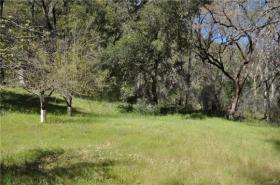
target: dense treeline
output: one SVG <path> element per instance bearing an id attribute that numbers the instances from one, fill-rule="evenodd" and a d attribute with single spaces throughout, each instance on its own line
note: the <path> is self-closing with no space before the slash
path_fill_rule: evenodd
<path id="1" fill-rule="evenodd" d="M 114 100 L 121 100 L 128 103 L 127 110 L 137 109 L 144 112 L 165 113 L 179 112 L 184 113 L 201 110 L 207 114 L 225 116 L 230 119 L 234 119 L 242 117 L 252 117 L 276 122 L 280 120 L 280 2 L 275 0 L 261 0 L 257 1 L 243 0 L 178 0 L 174 1 L 154 0 L 86 0 L 82 1 L 52 0 L 29 0 L 17 2 L 0 0 L 1 12 L 0 48 L 1 72 L 1 86 L 20 86 L 40 98 L 41 105 L 41 121 L 45 121 L 48 99 L 54 91 L 62 95 L 67 105 L 68 114 L 71 115 L 72 99 L 74 95 L 87 96 L 98 98 Z"/>

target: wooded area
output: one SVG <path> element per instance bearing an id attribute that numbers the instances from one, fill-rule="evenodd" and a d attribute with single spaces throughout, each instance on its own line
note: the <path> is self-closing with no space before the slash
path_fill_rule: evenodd
<path id="1" fill-rule="evenodd" d="M 0 185 L 7 185 L 220 185 L 280 185 L 280 0 L 0 0 Z"/>
<path id="2" fill-rule="evenodd" d="M 134 110 L 165 114 L 172 113 L 187 113 L 201 111 L 209 115 L 226 117 L 230 119 L 239 119 L 243 118 L 264 119 L 269 122 L 279 122 L 280 116 L 280 0 L 176 0 L 172 1 L 158 0 L 87 0 L 81 1 L 69 0 L 32 0 L 24 1 L 0 0 L 1 30 L 0 54 L 1 66 L 1 86 L 22 87 L 40 99 L 41 115 L 41 121 L 45 123 L 48 100 L 54 92 L 58 93 L 64 98 L 67 106 L 68 114 L 72 114 L 72 100 L 74 96 L 83 96 L 114 101 L 122 100 L 129 104 L 124 108 L 128 111 Z"/>

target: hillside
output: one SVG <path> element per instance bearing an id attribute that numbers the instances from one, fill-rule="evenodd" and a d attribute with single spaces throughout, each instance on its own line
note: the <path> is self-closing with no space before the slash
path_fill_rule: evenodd
<path id="1" fill-rule="evenodd" d="M 1 184 L 121 184 L 144 184 L 148 185 L 155 184 L 161 185 L 190 184 L 233 184 L 246 185 L 269 184 L 273 185 L 280 184 L 280 129 L 262 124 L 242 122 L 232 122 L 219 118 L 210 118 L 202 116 L 182 115 L 170 115 L 164 116 L 142 115 L 138 113 L 121 113 L 118 107 L 119 103 L 103 102 L 76 98 L 73 103 L 75 110 L 73 117 L 67 117 L 63 99 L 52 98 L 47 123 L 39 124 L 39 115 L 37 111 L 35 99 L 19 90 L 7 90 L 1 92 L 3 111 L 1 117 Z"/>

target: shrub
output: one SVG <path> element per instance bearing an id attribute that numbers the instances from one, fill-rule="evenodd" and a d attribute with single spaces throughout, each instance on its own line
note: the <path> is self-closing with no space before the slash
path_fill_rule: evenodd
<path id="1" fill-rule="evenodd" d="M 143 101 L 139 101 L 134 107 L 134 110 L 137 112 L 145 114 L 153 114 L 157 115 L 160 114 L 160 107 L 158 105 L 154 105 L 147 103 Z"/>

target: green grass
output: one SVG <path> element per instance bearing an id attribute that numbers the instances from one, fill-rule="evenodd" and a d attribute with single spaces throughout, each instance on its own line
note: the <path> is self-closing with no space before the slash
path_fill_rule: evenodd
<path id="1" fill-rule="evenodd" d="M 67 117 L 64 103 L 58 99 L 51 101 L 51 110 L 46 124 L 40 124 L 36 107 L 27 100 L 22 91 L 12 91 L 2 91 L 2 99 L 13 98 L 17 96 L 16 101 L 3 101 L 4 107 L 1 117 L 1 184 L 80 184 L 114 184 L 175 185 L 203 184 L 250 185 L 259 184 L 280 185 L 280 128 L 259 124 L 240 122 L 232 122 L 219 118 L 212 118 L 202 117 L 198 119 L 191 116 L 174 115 L 162 116 L 141 115 L 136 113 L 120 113 L 117 103 L 111 103 L 74 98 L 75 113 L 73 117 Z"/>

